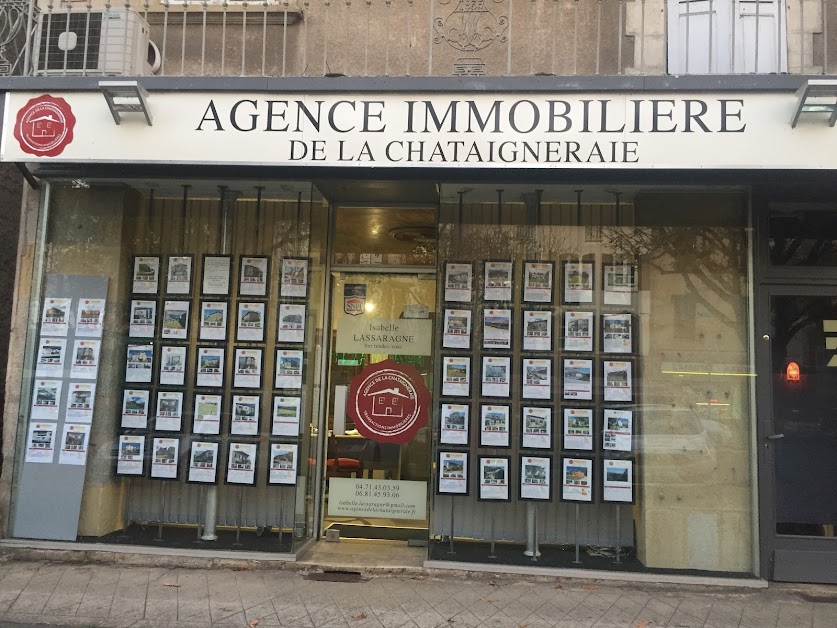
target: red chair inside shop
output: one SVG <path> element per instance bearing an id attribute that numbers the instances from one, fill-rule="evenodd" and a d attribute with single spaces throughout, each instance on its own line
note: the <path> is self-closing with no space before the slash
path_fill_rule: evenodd
<path id="1" fill-rule="evenodd" d="M 351 478 L 362 477 L 364 468 L 363 463 L 359 460 L 348 458 L 333 458 L 327 460 L 326 477 Z"/>

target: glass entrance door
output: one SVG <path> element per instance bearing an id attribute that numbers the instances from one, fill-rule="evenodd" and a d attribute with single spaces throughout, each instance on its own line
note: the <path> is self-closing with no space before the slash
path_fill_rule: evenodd
<path id="1" fill-rule="evenodd" d="M 773 575 L 773 579 L 785 581 L 837 582 L 837 491 L 834 487 L 833 474 L 837 464 L 837 290 L 817 287 L 808 289 L 772 287 L 765 294 L 770 331 L 763 340 L 769 343 L 770 382 L 762 378 L 762 411 L 763 450 L 766 469 L 772 469 L 772 474 L 761 473 L 762 479 L 772 484 L 772 498 L 764 505 L 771 520 L 764 530 L 772 546 Z"/>
<path id="2" fill-rule="evenodd" d="M 355 390 L 370 372 L 392 362 L 394 371 L 414 374 L 418 388 L 433 391 L 433 338 L 436 280 L 435 272 L 398 272 L 394 270 L 377 269 L 373 272 L 333 272 L 332 277 L 332 330 L 329 376 L 324 530 L 337 529 L 342 537 L 381 538 L 397 540 L 426 539 L 428 524 L 428 500 L 430 473 L 431 430 L 427 423 L 402 435 L 371 433 L 365 418 L 358 416 L 357 403 L 369 402 L 368 418 L 374 431 L 376 424 L 398 424 L 409 421 L 408 399 L 403 384 L 385 382 Z"/>

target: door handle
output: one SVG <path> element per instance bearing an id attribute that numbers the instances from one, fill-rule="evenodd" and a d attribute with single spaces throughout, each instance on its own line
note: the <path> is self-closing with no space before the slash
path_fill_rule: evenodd
<path id="1" fill-rule="evenodd" d="M 784 438 L 785 435 L 782 433 L 778 433 L 780 434 L 772 434 L 765 437 L 769 440 L 775 440 L 779 439 Z"/>

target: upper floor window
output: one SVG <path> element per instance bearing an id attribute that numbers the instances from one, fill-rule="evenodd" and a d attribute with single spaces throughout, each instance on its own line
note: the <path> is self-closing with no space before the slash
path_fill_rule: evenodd
<path id="1" fill-rule="evenodd" d="M 787 28 L 785 16 L 785 0 L 668 0 L 668 73 L 676 74 L 778 73 L 787 71 Z"/>

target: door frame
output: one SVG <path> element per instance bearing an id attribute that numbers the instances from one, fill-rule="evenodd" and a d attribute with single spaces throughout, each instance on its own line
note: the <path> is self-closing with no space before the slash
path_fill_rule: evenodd
<path id="1" fill-rule="evenodd" d="M 789 210 L 837 212 L 837 203 L 819 196 L 801 201 L 784 199 L 769 187 L 753 189 L 751 193 L 752 216 L 755 229 L 754 248 L 754 317 L 753 340 L 756 377 L 756 417 L 757 483 L 759 575 L 768 580 L 775 580 L 775 552 L 779 550 L 781 559 L 790 558 L 793 553 L 808 559 L 801 567 L 806 571 L 800 581 L 835 582 L 831 579 L 823 580 L 824 568 L 837 563 L 837 544 L 829 545 L 831 539 L 811 537 L 777 537 L 774 532 L 775 528 L 773 449 L 767 436 L 772 434 L 773 405 L 770 345 L 762 336 L 772 334 L 768 301 L 772 295 L 791 294 L 810 295 L 832 290 L 837 291 L 837 267 L 772 266 L 770 260 L 769 233 L 769 219 L 773 211 Z"/>
<path id="2" fill-rule="evenodd" d="M 775 449 L 772 445 L 773 423 L 773 373 L 771 361 L 770 338 L 773 332 L 770 319 L 770 297 L 775 296 L 819 296 L 831 294 L 837 295 L 837 281 L 821 282 L 789 283 L 783 281 L 766 283 L 759 286 L 756 311 L 758 312 L 754 337 L 756 345 L 757 399 L 757 427 L 759 491 L 759 528 L 762 577 L 771 580 L 799 582 L 837 583 L 837 538 L 782 535 L 775 534 L 775 491 L 774 459 Z"/>
<path id="3" fill-rule="evenodd" d="M 334 274 L 339 273 L 356 273 L 402 275 L 415 275 L 424 274 L 438 276 L 437 264 L 432 266 L 386 265 L 339 265 L 329 263 L 326 272 L 326 293 L 324 329 L 328 329 L 329 333 L 323 333 L 321 373 L 321 381 L 325 384 L 320 386 L 318 426 L 318 468 L 315 525 L 317 530 L 316 539 L 321 539 L 324 535 L 323 528 L 326 516 L 325 502 L 326 490 L 326 464 L 328 441 L 326 436 L 330 396 L 331 356 L 332 348 L 333 300 L 338 297 L 333 290 Z M 435 349 L 435 343 L 431 343 L 431 349 Z M 329 262 L 333 252 L 329 251 Z M 428 503 L 428 523 L 430 515 Z M 428 490 L 428 496 L 432 491 Z"/>

